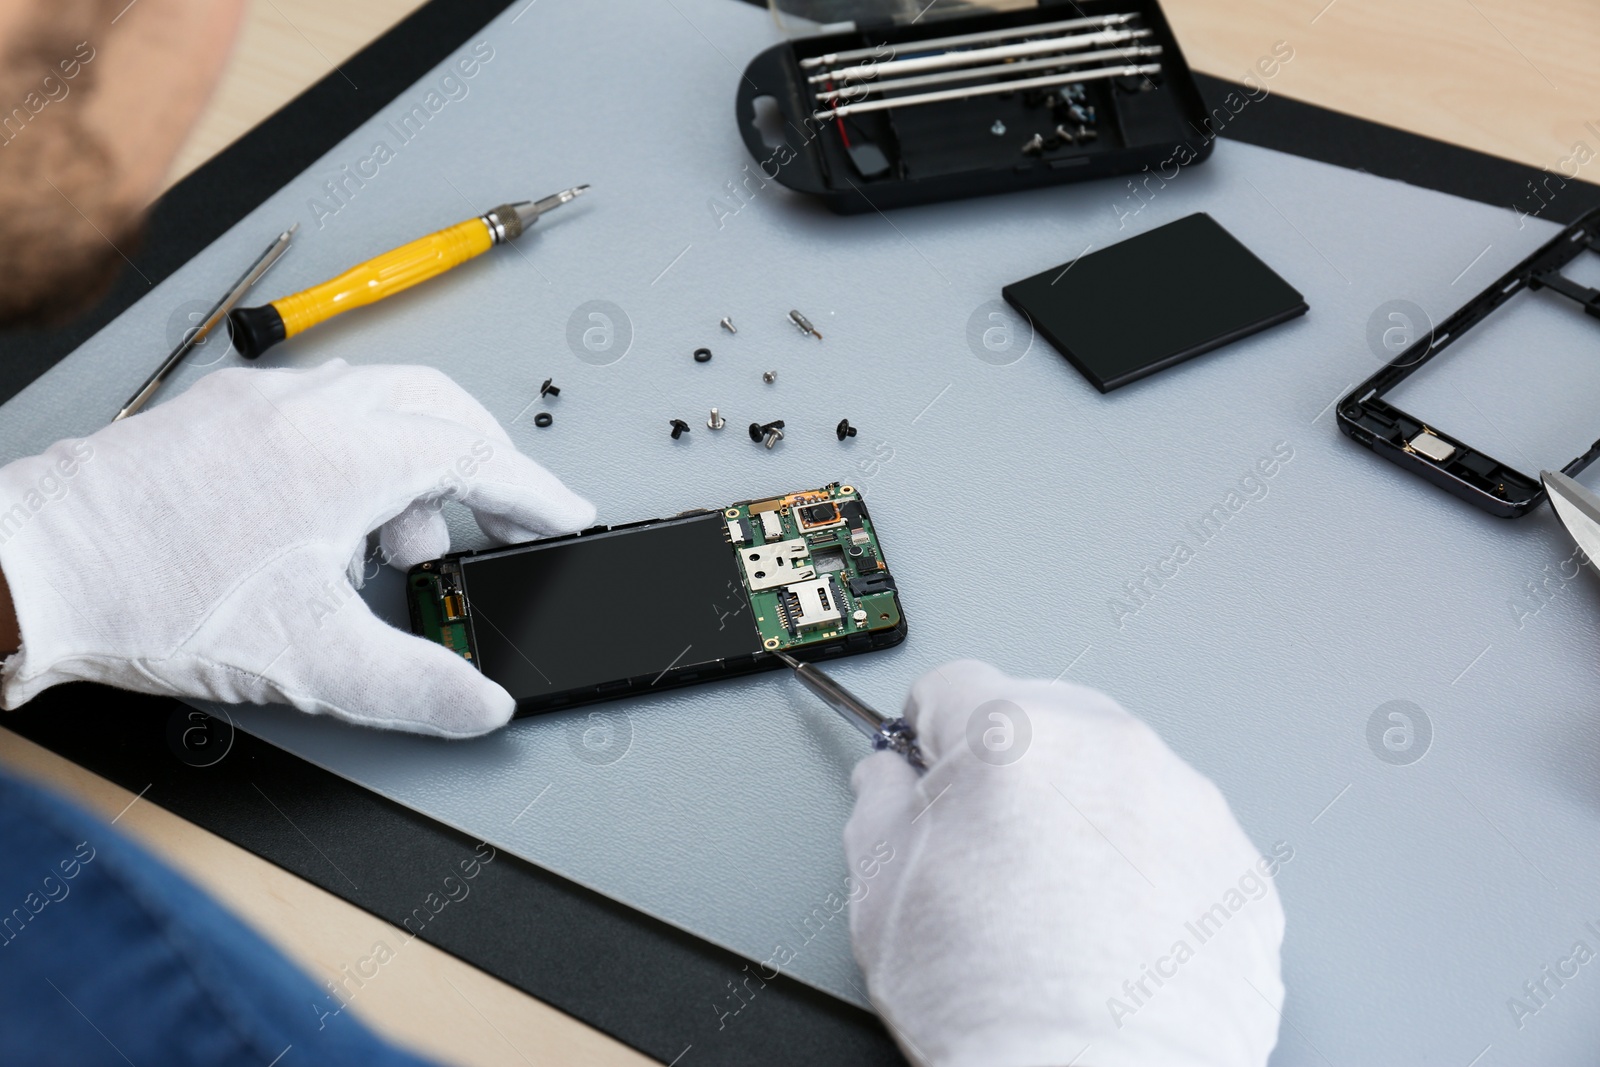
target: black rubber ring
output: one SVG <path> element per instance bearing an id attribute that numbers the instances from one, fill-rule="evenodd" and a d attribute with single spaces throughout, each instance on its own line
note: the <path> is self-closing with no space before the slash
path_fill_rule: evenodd
<path id="1" fill-rule="evenodd" d="M 548 412 L 541 412 L 536 414 L 534 421 L 535 425 L 542 428 L 550 426 L 553 422 L 553 416 Z"/>
<path id="2" fill-rule="evenodd" d="M 710 361 L 712 357 L 711 349 L 702 347 L 694 350 L 693 357 L 696 362 L 704 363 Z"/>

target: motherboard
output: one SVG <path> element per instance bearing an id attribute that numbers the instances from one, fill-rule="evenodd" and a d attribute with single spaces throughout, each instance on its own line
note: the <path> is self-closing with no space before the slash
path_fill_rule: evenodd
<path id="1" fill-rule="evenodd" d="M 747 594 L 765 650 L 784 650 L 866 632 L 893 629 L 901 623 L 895 588 L 865 507 L 851 486 L 834 483 L 828 487 L 729 507 L 724 513 L 730 543 L 738 553 Z"/>

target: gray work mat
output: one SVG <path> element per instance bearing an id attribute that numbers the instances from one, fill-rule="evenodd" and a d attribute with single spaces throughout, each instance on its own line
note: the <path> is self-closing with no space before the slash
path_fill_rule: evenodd
<path id="1" fill-rule="evenodd" d="M 1278 880 L 1288 917 L 1285 1018 L 1276 1064 L 1469 1063 L 1580 1063 L 1600 1044 L 1600 976 L 1547 980 L 1600 931 L 1597 779 L 1600 586 L 1564 563 L 1572 551 L 1547 510 L 1514 524 L 1486 517 L 1339 436 L 1330 404 L 1377 367 L 1368 321 L 1387 300 L 1411 300 L 1438 320 L 1553 233 L 1551 224 L 1274 152 L 1222 141 L 1211 161 L 1138 198 L 1123 180 L 843 219 L 759 179 L 729 114 L 738 68 L 777 35 L 765 13 L 715 0 L 590 4 L 550 0 L 510 10 L 482 33 L 476 76 L 448 81 L 442 66 L 3 409 L 0 459 L 102 426 L 190 320 L 291 220 L 303 231 L 257 295 L 279 296 L 495 203 L 591 181 L 595 189 L 517 245 L 272 351 L 264 365 L 413 361 L 443 368 L 499 416 L 516 440 L 619 523 L 842 479 L 863 489 L 903 592 L 911 635 L 901 648 L 837 664 L 846 684 L 890 707 L 919 672 L 953 657 L 979 656 L 1017 674 L 1064 678 L 1108 689 L 1221 786 L 1256 844 L 1294 846 Z M 796 978 L 864 1004 L 844 918 L 815 919 L 846 878 L 839 840 L 862 739 L 776 674 L 545 716 L 467 744 L 383 735 L 268 707 L 232 711 L 248 731 L 425 814 L 757 960 L 786 945 Z M 1101 397 L 1044 343 L 1031 343 L 999 298 L 1001 285 L 1197 210 L 1208 211 L 1308 297 L 1309 316 Z M 1538 398 L 1505 411 L 1494 366 L 1456 383 L 1416 383 L 1428 416 L 1476 444 L 1474 421 L 1545 462 L 1561 462 L 1595 431 L 1590 393 L 1564 396 L 1542 429 Z M 1560 302 L 1535 313 L 1513 348 L 1538 354 L 1537 372 L 1593 381 L 1594 333 Z M 562 387 L 551 429 L 535 429 L 529 405 L 547 375 Z M 785 418 L 790 437 L 770 453 L 749 443 L 741 425 Z M 400 621 L 398 576 L 386 573 L 367 590 L 373 606 Z M 193 360 L 165 396 L 235 357 L 213 351 Z M 783 317 L 792 306 L 811 316 L 826 340 L 803 338 Z M 720 436 L 702 427 L 712 404 L 731 420 Z M 841 445 L 831 427 L 847 415 L 862 434 Z M 696 428 L 676 443 L 665 432 L 675 416 Z"/>

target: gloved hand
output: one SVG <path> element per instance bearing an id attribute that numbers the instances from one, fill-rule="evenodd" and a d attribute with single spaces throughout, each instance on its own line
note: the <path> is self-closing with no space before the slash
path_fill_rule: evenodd
<path id="1" fill-rule="evenodd" d="M 1100 692 L 1066 684 L 1012 679 L 983 663 L 959 660 L 926 674 L 914 684 L 905 708 L 931 766 L 924 778 L 892 752 L 869 756 L 854 771 L 857 805 L 845 832 L 846 856 L 857 879 L 851 913 L 851 937 L 872 1000 L 910 1060 L 935 1067 L 1088 1067 L 1260 1067 L 1275 1045 L 1283 994 L 1279 958 L 1285 919 L 1271 878 L 1294 851 L 1280 842 L 1263 858 L 1246 838 L 1216 787 L 1172 752 L 1153 731 Z"/>
<path id="2" fill-rule="evenodd" d="M 12 709 L 53 684 L 85 679 L 145 692 L 237 703 L 280 702 L 355 722 L 450 737 L 476 735 L 507 722 L 515 706 L 509 694 L 451 651 L 382 623 L 358 597 L 369 532 L 379 527 L 386 560 L 402 569 L 445 552 L 449 541 L 439 502 L 453 497 L 471 508 L 484 532 L 498 540 L 523 540 L 591 525 L 595 509 L 515 448 L 491 414 L 441 373 L 422 367 L 348 365 L 337 360 L 310 371 L 231 369 L 210 374 L 168 403 L 0 469 L 0 560 L 20 622 L 22 646 L 0 673 L 0 703 Z"/>

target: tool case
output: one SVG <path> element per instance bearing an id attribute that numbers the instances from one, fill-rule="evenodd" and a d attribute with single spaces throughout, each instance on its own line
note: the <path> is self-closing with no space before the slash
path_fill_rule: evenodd
<path id="1" fill-rule="evenodd" d="M 1019 7 L 956 5 L 953 12 L 922 2 L 842 3 L 838 0 L 772 0 L 775 18 L 788 32 L 815 30 L 763 51 L 749 63 L 739 84 L 736 107 L 740 133 L 765 178 L 820 199 L 834 211 L 846 214 L 1148 171 L 1152 190 L 1209 155 L 1217 129 L 1232 113 L 1211 117 L 1157 0 L 1038 0 Z"/>

